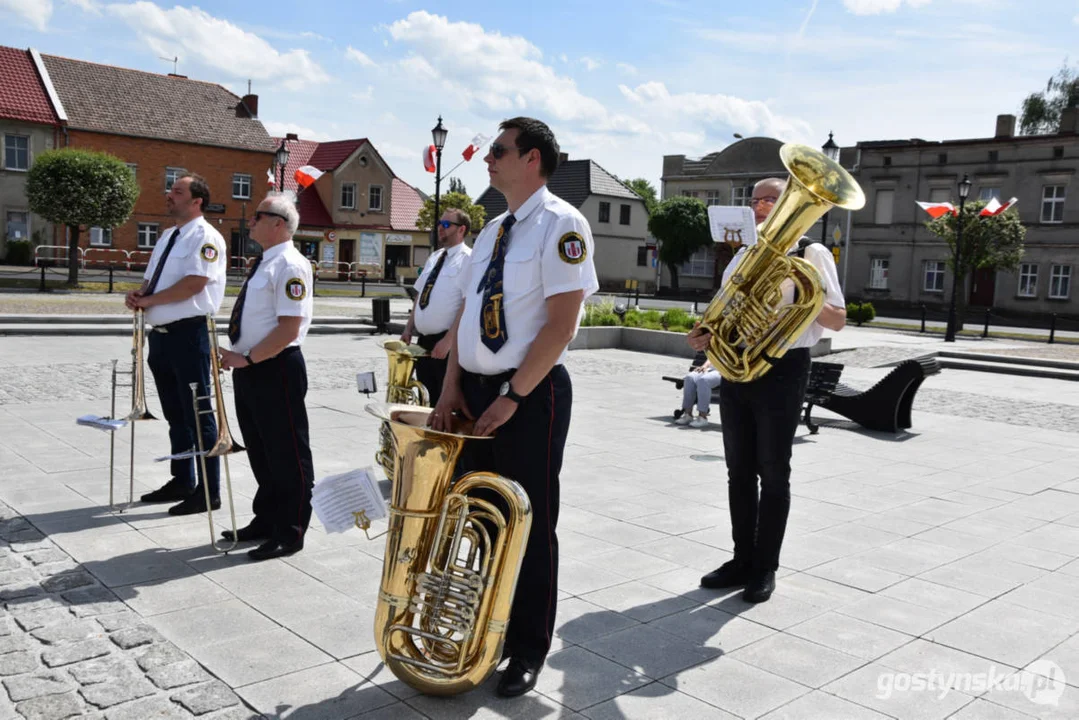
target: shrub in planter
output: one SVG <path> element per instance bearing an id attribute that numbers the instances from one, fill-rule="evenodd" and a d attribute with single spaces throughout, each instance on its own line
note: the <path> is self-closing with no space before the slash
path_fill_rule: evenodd
<path id="1" fill-rule="evenodd" d="M 33 256 L 32 245 L 29 240 L 9 240 L 7 244 L 7 255 L 5 260 L 6 264 L 13 265 L 30 265 Z"/>
<path id="2" fill-rule="evenodd" d="M 876 315 L 875 309 L 872 303 L 867 301 L 862 303 L 851 302 L 847 306 L 847 314 L 848 320 L 853 321 L 859 326 L 874 319 Z"/>

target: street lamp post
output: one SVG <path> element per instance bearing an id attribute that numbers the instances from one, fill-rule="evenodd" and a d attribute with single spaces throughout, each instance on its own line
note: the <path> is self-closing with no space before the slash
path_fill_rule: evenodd
<path id="1" fill-rule="evenodd" d="M 959 211 L 956 220 L 956 234 L 953 271 L 953 280 L 950 304 L 945 338 L 945 342 L 954 342 L 957 330 L 957 318 L 956 311 L 958 290 L 962 280 L 961 273 L 963 216 L 964 206 L 972 185 L 968 175 L 964 174 L 963 178 L 958 185 L 958 190 L 960 201 Z"/>
<path id="2" fill-rule="evenodd" d="M 833 133 L 829 131 L 829 137 L 825 144 L 822 146 L 822 150 L 828 158 L 834 161 L 839 161 L 840 149 L 833 139 Z M 827 248 L 827 231 L 828 227 L 829 213 L 825 212 L 822 221 L 822 228 L 821 241 Z"/>
<path id="3" fill-rule="evenodd" d="M 282 138 L 281 143 L 275 154 L 275 160 L 280 171 L 280 180 L 278 186 L 278 191 L 283 193 L 284 187 L 284 182 L 285 170 L 289 156 L 289 151 L 286 145 L 287 138 Z"/>
<path id="4" fill-rule="evenodd" d="M 442 124 L 442 118 L 439 116 L 437 125 L 432 130 L 432 137 L 433 143 L 436 149 L 436 167 L 435 190 L 434 213 L 432 228 L 432 233 L 430 241 L 432 250 L 437 249 L 437 224 L 441 217 L 440 210 L 441 155 L 448 133 Z"/>

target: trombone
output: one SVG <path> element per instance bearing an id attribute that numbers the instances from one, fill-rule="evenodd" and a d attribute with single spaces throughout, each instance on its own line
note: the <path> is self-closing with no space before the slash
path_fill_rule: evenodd
<path id="1" fill-rule="evenodd" d="M 134 504 L 133 494 L 134 484 L 135 421 L 158 419 L 148 411 L 145 393 L 145 367 L 144 358 L 145 336 L 145 310 L 137 309 L 133 314 L 132 350 L 132 366 L 130 371 L 121 371 L 117 369 L 118 360 L 112 360 L 111 418 L 116 418 L 116 391 L 118 387 L 132 387 L 132 399 L 130 412 L 122 418 L 130 423 L 129 496 L 127 507 L 119 510 L 121 512 Z M 109 506 L 112 511 L 117 510 L 114 500 L 115 437 L 115 430 L 110 436 Z M 131 385 L 120 385 L 116 378 L 123 373 L 131 376 Z"/>
<path id="2" fill-rule="evenodd" d="M 229 454 L 247 450 L 234 440 L 229 431 L 222 390 L 219 350 L 215 320 L 211 314 L 207 314 L 206 319 L 210 345 L 211 377 L 212 394 L 199 395 L 198 383 L 190 383 L 194 408 L 198 455 L 201 465 L 206 507 L 211 543 L 214 550 L 226 554 L 235 548 L 238 543 L 238 532 L 228 460 Z M 206 463 L 206 457 L 220 457 L 223 465 L 232 527 L 232 542 L 226 546 L 219 545 L 215 531 Z M 208 449 L 204 446 L 201 433 L 202 415 L 214 414 L 217 422 L 218 434 L 214 445 Z M 204 410 L 199 408 L 199 403 L 204 400 L 211 406 Z"/>

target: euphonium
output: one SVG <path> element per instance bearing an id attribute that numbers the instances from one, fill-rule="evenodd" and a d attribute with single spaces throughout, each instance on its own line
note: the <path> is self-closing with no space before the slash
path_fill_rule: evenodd
<path id="1" fill-rule="evenodd" d="M 145 394 L 145 368 L 144 357 L 145 335 L 145 312 L 142 308 L 135 310 L 133 318 L 132 357 L 132 404 L 131 411 L 124 419 L 129 421 L 157 419 L 148 411 Z"/>
<path id="2" fill-rule="evenodd" d="M 429 393 L 423 384 L 413 378 L 415 359 L 426 356 L 426 351 L 417 346 L 413 346 L 399 340 L 389 340 L 382 344 L 387 353 L 389 365 L 386 395 L 386 403 L 429 406 Z M 380 448 L 376 453 L 376 461 L 384 470 L 388 478 L 393 477 L 393 454 L 390 435 L 388 426 L 384 424 L 380 431 Z"/>
<path id="3" fill-rule="evenodd" d="M 824 294 L 818 271 L 807 261 L 787 254 L 814 222 L 832 207 L 853 210 L 861 208 L 866 200 L 861 188 L 843 167 L 820 152 L 804 145 L 786 144 L 780 149 L 780 158 L 792 177 L 759 231 L 756 245 L 747 250 L 734 273 L 705 310 L 699 326 L 712 334 L 705 353 L 723 378 L 735 382 L 749 382 L 766 374 L 774 363 L 816 318 L 823 304 Z M 794 303 L 783 305 L 781 284 L 788 279 L 794 283 Z"/>
<path id="4" fill-rule="evenodd" d="M 390 427 L 394 460 L 388 534 L 374 627 L 376 644 L 383 662 L 402 681 L 425 694 L 452 695 L 478 687 L 492 672 L 500 660 L 516 584 L 531 523 L 531 507 L 527 496 L 518 483 L 488 472 L 473 472 L 453 481 L 454 468 L 465 441 L 485 441 L 462 433 L 436 431 L 425 426 L 431 409 L 405 405 L 371 404 L 366 409 Z"/>

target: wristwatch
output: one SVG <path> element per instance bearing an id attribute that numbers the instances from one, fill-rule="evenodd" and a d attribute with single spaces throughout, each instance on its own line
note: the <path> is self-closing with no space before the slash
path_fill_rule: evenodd
<path id="1" fill-rule="evenodd" d="M 505 397 L 518 404 L 520 404 L 524 398 L 513 390 L 509 381 L 504 381 L 500 387 L 499 394 L 501 397 Z"/>
<path id="2" fill-rule="evenodd" d="M 248 351 L 244 353 L 243 352 L 243 356 L 249 365 L 254 365 L 255 361 L 252 359 L 250 351 Z"/>

